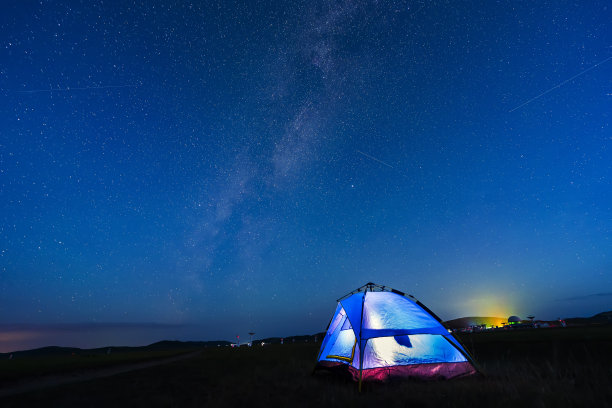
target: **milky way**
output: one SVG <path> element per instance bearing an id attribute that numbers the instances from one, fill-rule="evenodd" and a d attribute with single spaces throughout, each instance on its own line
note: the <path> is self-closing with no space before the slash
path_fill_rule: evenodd
<path id="1" fill-rule="evenodd" d="M 2 350 L 54 342 L 92 346 L 98 332 L 105 343 L 136 344 L 163 339 L 230 339 L 253 331 L 264 337 L 311 333 L 323 330 L 339 296 L 371 280 L 413 294 L 444 319 L 473 315 L 554 317 L 595 314 L 609 308 L 605 288 L 612 285 L 609 259 L 612 212 L 610 98 L 610 6 L 603 0 L 580 6 L 566 0 L 549 4 L 473 2 L 361 1 L 274 2 L 90 2 L 85 6 L 66 1 L 8 2 L 0 18 L 0 322 L 8 334 L 0 340 Z"/>

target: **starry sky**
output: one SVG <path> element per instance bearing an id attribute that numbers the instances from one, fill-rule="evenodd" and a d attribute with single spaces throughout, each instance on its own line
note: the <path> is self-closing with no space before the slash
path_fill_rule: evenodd
<path id="1" fill-rule="evenodd" d="M 592 315 L 612 308 L 612 12 L 608 1 L 381 1 L 359 0 L 319 1 L 54 1 L 4 0 L 0 17 L 0 351 L 52 344 L 86 346 L 147 344 L 162 339 L 206 340 L 246 338 L 251 330 L 261 337 L 323 332 L 339 297 L 371 280 L 413 294 L 442 317 L 532 315 L 542 319 Z"/>

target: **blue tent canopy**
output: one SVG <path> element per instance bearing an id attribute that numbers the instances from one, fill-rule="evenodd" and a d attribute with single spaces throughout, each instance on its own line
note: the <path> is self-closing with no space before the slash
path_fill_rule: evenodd
<path id="1" fill-rule="evenodd" d="M 442 324 L 439 318 L 417 300 L 398 291 L 372 283 L 369 283 L 338 300 L 337 308 L 329 325 L 318 356 L 317 368 L 343 368 L 349 371 L 360 384 L 362 380 L 385 380 L 390 377 L 451 378 L 477 373 L 469 354 L 459 342 Z"/>

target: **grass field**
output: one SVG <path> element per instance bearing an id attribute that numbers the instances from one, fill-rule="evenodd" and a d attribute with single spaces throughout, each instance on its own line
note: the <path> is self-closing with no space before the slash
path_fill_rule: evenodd
<path id="1" fill-rule="evenodd" d="M 82 350 L 74 354 L 66 352 L 55 352 L 51 350 L 47 353 L 25 357 L 21 357 L 10 360 L 6 358 L 0 360 L 0 384 L 7 384 L 24 379 L 54 374 L 70 373 L 79 370 L 92 370 L 124 364 L 129 364 L 159 359 L 195 351 L 191 348 L 187 348 L 164 350 L 146 350 L 125 348 L 116 350 L 107 355 L 105 351 L 91 350 Z"/>
<path id="2" fill-rule="evenodd" d="M 330 375 L 311 375 L 319 345 L 311 343 L 299 343 L 261 347 L 233 349 L 227 347 L 207 348 L 198 356 L 176 362 L 95 380 L 56 387 L 0 399 L 1 407 L 26 406 L 100 407 L 105 406 L 241 406 L 245 407 L 272 406 L 368 406 L 453 407 L 496 406 L 503 407 L 596 406 L 601 407 L 612 406 L 612 326 L 601 327 L 531 330 L 508 332 L 490 332 L 462 335 L 461 340 L 475 356 L 485 376 L 448 381 L 424 382 L 402 381 L 385 384 L 368 384 L 359 395 L 356 384 Z"/>

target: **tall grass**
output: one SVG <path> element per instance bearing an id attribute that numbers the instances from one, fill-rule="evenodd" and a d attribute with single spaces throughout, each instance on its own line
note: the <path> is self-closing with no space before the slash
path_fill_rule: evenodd
<path id="1" fill-rule="evenodd" d="M 332 375 L 311 375 L 318 346 L 312 343 L 233 349 L 223 347 L 205 349 L 199 356 L 178 362 L 88 382 L 39 391 L 0 400 L 2 407 L 17 406 L 175 406 L 310 407 L 314 406 L 389 407 L 520 407 L 612 406 L 612 328 L 603 334 L 587 330 L 562 332 L 557 337 L 550 333 L 507 333 L 465 336 L 462 341 L 477 357 L 485 375 L 449 381 L 422 382 L 414 381 L 399 381 L 383 384 L 367 384 L 359 394 L 355 383 Z"/>
<path id="2" fill-rule="evenodd" d="M 0 361 L 0 388 L 20 380 L 52 374 L 70 373 L 79 370 L 92 370 L 124 364 L 130 364 L 174 356 L 179 354 L 191 352 L 196 349 L 185 349 L 172 350 L 144 350 L 114 351 L 109 354 L 103 353 L 90 353 L 85 349 L 79 354 L 55 354 L 51 355 L 20 357 L 10 360 L 6 358 Z"/>

